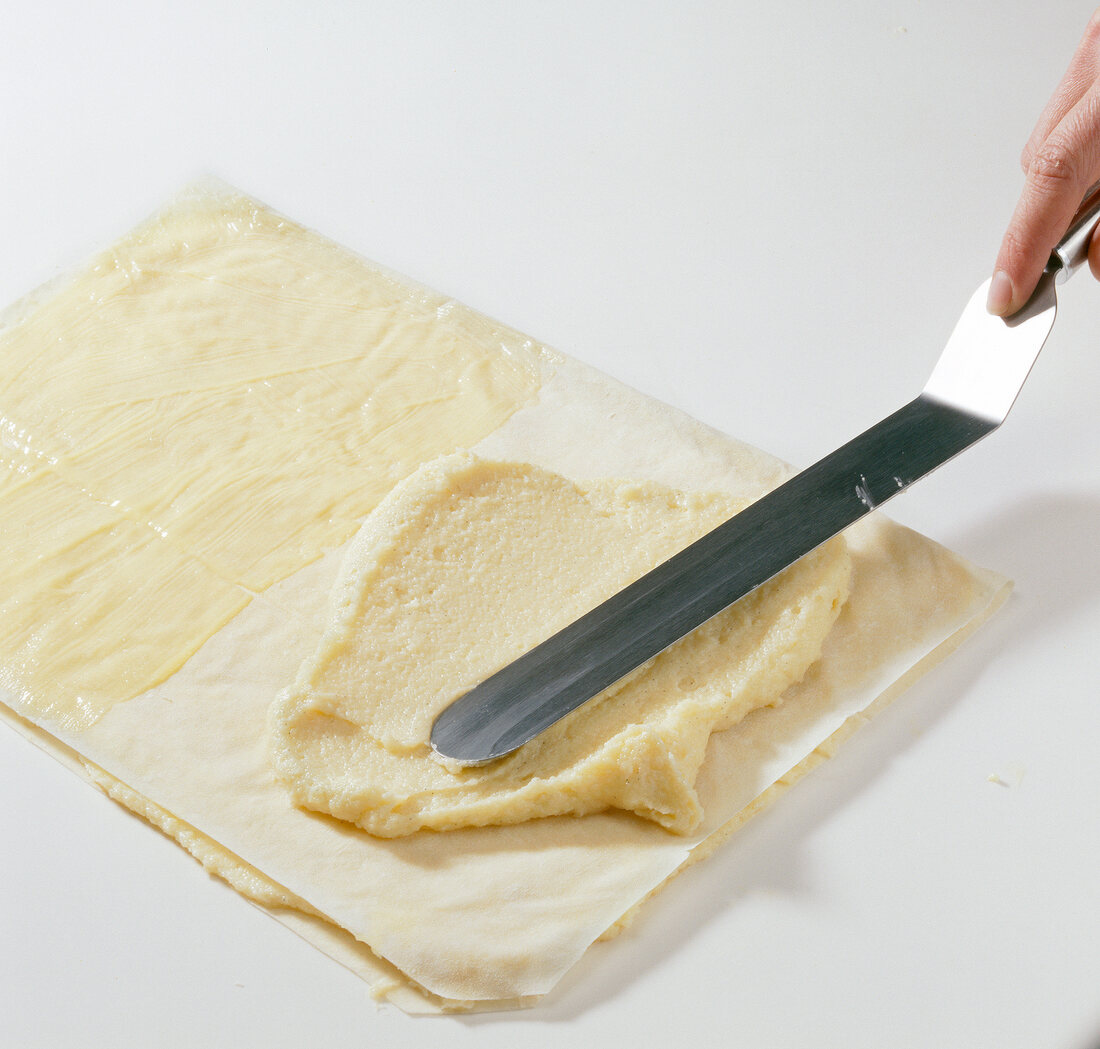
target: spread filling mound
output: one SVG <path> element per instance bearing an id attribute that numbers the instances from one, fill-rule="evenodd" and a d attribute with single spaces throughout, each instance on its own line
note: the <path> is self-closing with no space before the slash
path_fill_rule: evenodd
<path id="1" fill-rule="evenodd" d="M 850 564 L 843 538 L 832 540 L 714 618 L 515 752 L 486 766 L 462 767 L 438 757 L 427 742 L 438 712 L 482 680 L 737 512 L 742 507 L 723 494 L 678 492 L 655 484 L 607 481 L 579 484 L 535 466 L 487 461 L 461 452 L 429 462 L 395 488 L 375 509 L 353 541 L 333 595 L 327 627 L 316 651 L 270 709 L 269 727 L 274 766 L 298 805 L 346 820 L 381 838 L 403 836 L 420 830 L 510 824 L 545 816 L 625 809 L 677 833 L 690 833 L 703 817 L 694 785 L 711 734 L 732 726 L 755 708 L 774 705 L 815 661 L 848 593 Z"/>

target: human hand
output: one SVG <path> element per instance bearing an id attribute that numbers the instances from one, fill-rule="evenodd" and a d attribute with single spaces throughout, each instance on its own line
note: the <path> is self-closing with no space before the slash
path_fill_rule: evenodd
<path id="1" fill-rule="evenodd" d="M 1021 160 L 1026 182 L 1001 245 L 989 291 L 988 308 L 991 313 L 1007 317 L 1023 306 L 1033 291 L 1053 249 L 1067 229 L 1086 192 L 1100 177 L 1100 8 L 1094 14 L 1062 80 L 1039 119 L 1023 151 Z M 1088 264 L 1094 276 L 1100 279 L 1100 229 L 1091 238 Z"/>

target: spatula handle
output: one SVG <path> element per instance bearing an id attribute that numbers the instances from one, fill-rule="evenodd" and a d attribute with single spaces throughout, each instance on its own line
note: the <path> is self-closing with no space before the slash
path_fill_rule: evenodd
<path id="1" fill-rule="evenodd" d="M 1100 182 L 1092 187 L 1072 220 L 1067 232 L 1055 247 L 1052 253 L 1051 262 L 1058 270 L 1056 280 L 1060 283 L 1067 279 L 1083 264 L 1087 261 L 1089 245 L 1093 232 L 1100 221 Z"/>

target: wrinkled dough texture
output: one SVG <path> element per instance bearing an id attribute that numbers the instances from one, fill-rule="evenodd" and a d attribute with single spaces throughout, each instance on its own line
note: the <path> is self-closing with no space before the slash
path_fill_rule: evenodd
<path id="1" fill-rule="evenodd" d="M 396 488 L 372 514 L 352 544 L 333 596 L 329 623 L 317 651 L 270 710 L 273 763 L 298 804 L 356 824 L 375 835 L 394 838 L 421 830 L 516 823 L 538 817 L 622 808 L 678 833 L 690 833 L 703 817 L 694 784 L 711 733 L 730 727 L 756 707 L 775 704 L 815 661 L 847 594 L 850 566 L 843 539 L 835 539 L 719 615 L 511 755 L 481 767 L 462 767 L 437 757 L 427 741 L 438 712 L 470 688 L 739 510 L 726 495 L 677 492 L 652 483 L 608 482 L 578 484 L 536 467 L 455 454 L 430 462 Z"/>
<path id="2" fill-rule="evenodd" d="M 261 592 L 346 541 L 393 484 L 427 459 L 477 443 L 533 397 L 538 387 L 537 349 L 528 340 L 441 296 L 411 286 L 235 192 L 195 190 L 125 237 L 0 330 L 0 687 L 16 697 L 23 715 L 76 731 L 96 722 L 106 711 L 164 681 Z"/>
<path id="3" fill-rule="evenodd" d="M 212 875 L 221 878 L 243 895 L 269 908 L 289 908 L 320 918 L 324 917 L 305 901 L 276 883 L 254 867 L 237 857 L 211 838 L 142 795 L 86 759 L 83 764 L 88 776 L 108 797 L 151 823 L 182 846 Z"/>

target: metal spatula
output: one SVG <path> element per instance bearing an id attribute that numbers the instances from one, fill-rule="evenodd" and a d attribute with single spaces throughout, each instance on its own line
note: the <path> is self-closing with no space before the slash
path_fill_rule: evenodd
<path id="1" fill-rule="evenodd" d="M 985 307 L 989 281 L 973 294 L 920 396 L 762 498 L 471 690 L 443 711 L 432 726 L 431 745 L 442 755 L 467 763 L 483 763 L 506 755 L 801 557 L 998 427 L 1007 415 L 1053 325 L 1056 311 L 1055 286 L 1086 262 L 1090 237 L 1100 217 L 1100 190 L 1087 197 L 1068 232 L 1055 249 L 1035 291 L 1024 308 L 1007 320 L 990 315 Z"/>

